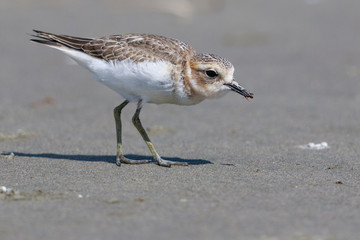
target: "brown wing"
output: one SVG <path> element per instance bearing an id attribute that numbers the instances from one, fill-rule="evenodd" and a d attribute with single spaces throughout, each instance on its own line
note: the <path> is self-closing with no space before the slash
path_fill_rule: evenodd
<path id="1" fill-rule="evenodd" d="M 129 59 L 140 62 L 143 61 L 155 61 L 160 59 L 167 60 L 175 64 L 176 64 L 183 60 L 185 56 L 195 54 L 195 50 L 188 45 L 177 40 L 155 35 L 139 34 L 124 34 L 122 35 L 113 35 L 99 39 L 95 39 L 83 45 L 82 50 L 92 56 L 103 59 L 107 61 Z"/>
<path id="2" fill-rule="evenodd" d="M 175 64 L 184 61 L 185 57 L 196 54 L 195 50 L 188 45 L 178 40 L 155 35 L 141 34 L 133 34 L 113 35 L 97 39 L 89 38 L 82 38 L 63 35 L 58 35 L 35 30 L 36 34 L 34 36 L 41 39 L 31 39 L 34 41 L 45 44 L 50 45 L 64 46 L 85 52 L 91 56 L 109 61 L 123 60 L 128 59 L 140 62 L 145 61 L 167 60 Z"/>

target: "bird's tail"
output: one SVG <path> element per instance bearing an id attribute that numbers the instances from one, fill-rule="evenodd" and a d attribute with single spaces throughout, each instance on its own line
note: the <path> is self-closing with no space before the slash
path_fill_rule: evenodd
<path id="1" fill-rule="evenodd" d="M 82 46 L 92 40 L 94 39 L 89 38 L 84 38 L 76 37 L 65 35 L 59 35 L 45 32 L 37 30 L 32 30 L 36 33 L 30 36 L 37 37 L 29 40 L 39 43 L 47 45 L 51 47 L 66 47 L 81 51 L 82 50 Z"/>

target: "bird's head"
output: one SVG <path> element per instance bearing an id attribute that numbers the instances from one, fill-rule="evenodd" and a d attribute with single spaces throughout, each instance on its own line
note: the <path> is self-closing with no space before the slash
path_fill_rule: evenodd
<path id="1" fill-rule="evenodd" d="M 190 67 L 191 71 L 190 76 L 190 83 L 191 87 L 196 94 L 200 94 L 205 98 L 214 98 L 222 96 L 231 90 L 240 94 L 246 98 L 253 98 L 253 94 L 248 92 L 245 88 L 241 87 L 233 78 L 234 68 L 232 64 L 227 60 L 216 55 L 212 54 L 196 54 L 191 60 Z"/>

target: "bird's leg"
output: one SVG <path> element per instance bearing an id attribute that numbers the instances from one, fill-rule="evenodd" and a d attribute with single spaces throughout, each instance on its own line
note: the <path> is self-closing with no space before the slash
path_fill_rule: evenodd
<path id="1" fill-rule="evenodd" d="M 148 135 L 142 125 L 139 116 L 140 112 L 142 108 L 142 100 L 139 100 L 137 108 L 135 113 L 132 119 L 132 122 L 139 132 L 147 145 L 153 156 L 155 161 L 157 161 L 158 165 L 166 167 L 170 167 L 173 165 L 179 165 L 186 166 L 189 165 L 185 162 L 178 162 L 170 161 L 162 159 L 155 149 L 155 148 L 148 136 Z"/>
<path id="2" fill-rule="evenodd" d="M 124 157 L 123 153 L 122 144 L 122 130 L 121 117 L 121 113 L 122 109 L 130 102 L 127 100 L 124 101 L 124 102 L 115 108 L 114 107 L 113 113 L 114 111 L 114 116 L 116 125 L 117 145 L 116 164 L 118 166 L 122 165 L 121 164 L 121 162 L 129 164 L 139 164 L 151 162 L 148 160 L 132 160 Z"/>

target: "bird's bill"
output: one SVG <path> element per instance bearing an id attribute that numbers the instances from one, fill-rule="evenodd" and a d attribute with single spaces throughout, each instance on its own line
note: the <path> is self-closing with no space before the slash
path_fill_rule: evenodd
<path id="1" fill-rule="evenodd" d="M 230 83 L 225 83 L 224 85 L 228 86 L 231 90 L 235 92 L 240 94 L 246 98 L 253 98 L 253 96 L 254 94 L 249 92 L 244 88 L 240 86 L 237 82 L 234 81 Z"/>

